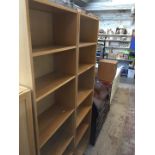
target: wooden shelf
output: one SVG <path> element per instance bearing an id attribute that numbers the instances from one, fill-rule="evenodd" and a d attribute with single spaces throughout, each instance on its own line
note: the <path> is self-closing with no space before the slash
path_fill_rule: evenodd
<path id="1" fill-rule="evenodd" d="M 76 149 L 76 155 L 83 155 L 88 145 L 89 137 L 88 139 L 89 135 L 87 132 L 86 135 L 83 137 L 78 146 Z"/>
<path id="2" fill-rule="evenodd" d="M 91 106 L 84 106 L 86 107 L 81 107 L 78 113 L 76 121 L 76 127 L 78 127 L 88 113 L 91 109 Z"/>
<path id="3" fill-rule="evenodd" d="M 82 47 L 92 46 L 93 45 L 97 45 L 97 42 L 80 42 L 79 45 L 80 49 Z"/>
<path id="4" fill-rule="evenodd" d="M 94 64 L 79 64 L 79 68 L 78 75 L 79 75 L 88 70 L 94 66 Z"/>
<path id="5" fill-rule="evenodd" d="M 65 75 L 55 73 L 52 73 L 48 74 L 42 77 L 36 79 L 36 100 L 37 102 L 45 97 L 59 88 L 65 84 L 73 79 L 74 79 L 75 76 Z"/>
<path id="6" fill-rule="evenodd" d="M 46 51 L 47 53 L 52 52 L 53 52 L 55 48 L 57 51 L 62 50 L 66 48 L 71 46 L 76 46 L 76 41 L 77 37 L 76 32 L 77 34 L 77 11 L 73 12 L 68 11 L 68 9 L 64 10 L 65 7 L 59 7 L 59 5 L 55 5 L 55 3 L 53 3 L 43 0 L 36 0 L 32 2 L 30 2 L 30 9 L 29 13 L 30 17 L 30 25 L 31 35 L 32 45 L 32 49 L 35 49 L 39 47 L 49 47 L 55 45 L 57 46 L 53 47 L 51 51 Z M 65 46 L 63 47 L 56 47 L 58 46 L 56 45 Z M 38 2 L 40 3 L 36 3 L 36 2 Z"/>
<path id="7" fill-rule="evenodd" d="M 64 153 L 62 154 L 65 155 L 73 155 L 74 149 L 74 141 L 72 141 L 66 149 Z"/>
<path id="8" fill-rule="evenodd" d="M 88 70 L 94 66 L 95 62 L 96 50 L 96 46 L 90 46 L 86 47 L 83 47 L 79 49 L 79 66 L 78 75 L 79 75 L 84 72 Z"/>
<path id="9" fill-rule="evenodd" d="M 89 125 L 84 123 L 82 124 L 81 124 L 77 130 L 76 140 L 75 138 L 76 142 L 75 146 L 76 145 L 77 146 L 82 138 L 88 129 L 89 127 Z"/>
<path id="10" fill-rule="evenodd" d="M 56 53 L 69 50 L 74 49 L 77 47 L 75 46 L 53 46 L 49 47 L 45 47 L 33 49 L 32 53 L 33 57 L 35 57 L 45 55 Z"/>
<path id="11" fill-rule="evenodd" d="M 40 141 L 40 148 L 47 142 L 50 137 L 52 137 L 52 136 L 60 127 L 71 115 L 73 112 L 73 110 L 66 109 L 57 105 L 53 105 L 52 107 L 39 116 L 38 121 L 39 119 L 39 131 L 40 133 L 39 137 Z"/>
<path id="12" fill-rule="evenodd" d="M 53 140 L 50 141 L 52 142 L 49 142 L 48 146 L 44 146 L 46 147 L 42 152 L 41 150 L 41 155 L 62 155 L 70 143 L 73 139 L 73 136 L 68 136 L 66 133 L 65 135 L 62 131 L 61 135 L 60 133 L 57 139 L 57 137 Z M 61 139 L 58 139 L 59 138 Z"/>
<path id="13" fill-rule="evenodd" d="M 78 90 L 86 90 L 90 89 L 88 90 L 93 89 L 94 77 L 94 67 L 93 67 L 91 68 L 85 72 L 84 71 L 82 75 L 81 73 L 78 77 Z"/>
<path id="14" fill-rule="evenodd" d="M 89 94 L 93 92 L 93 89 L 82 89 L 78 91 L 78 97 L 77 106 L 78 106 L 87 98 Z"/>

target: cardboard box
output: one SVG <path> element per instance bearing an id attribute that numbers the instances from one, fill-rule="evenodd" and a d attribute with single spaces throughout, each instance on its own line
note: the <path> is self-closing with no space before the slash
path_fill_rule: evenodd
<path id="1" fill-rule="evenodd" d="M 113 60 L 107 60 L 103 59 L 99 61 L 98 75 L 98 79 L 102 80 L 103 81 L 108 83 L 112 83 L 116 73 L 117 67 L 117 61 Z"/>

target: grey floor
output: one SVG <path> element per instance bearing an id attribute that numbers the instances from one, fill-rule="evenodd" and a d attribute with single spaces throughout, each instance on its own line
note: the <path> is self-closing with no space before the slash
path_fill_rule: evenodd
<path id="1" fill-rule="evenodd" d="M 86 151 L 85 155 L 134 155 L 134 94 L 135 88 L 134 84 L 134 80 L 132 79 L 121 78 L 119 86 L 117 91 L 112 102 L 110 111 L 100 133 L 100 134 L 94 147 L 90 146 L 89 145 Z"/>

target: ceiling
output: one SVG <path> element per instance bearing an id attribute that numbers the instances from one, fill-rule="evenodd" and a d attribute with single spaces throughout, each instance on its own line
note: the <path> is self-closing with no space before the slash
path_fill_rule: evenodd
<path id="1" fill-rule="evenodd" d="M 101 11 L 116 10 L 131 10 L 134 6 L 134 0 L 74 0 L 75 3 L 81 7 L 85 8 L 88 11 Z"/>
<path id="2" fill-rule="evenodd" d="M 134 11 L 133 11 L 135 6 L 134 5 L 134 0 L 74 0 L 76 3 L 78 5 L 88 11 L 88 12 L 92 12 L 97 15 L 100 19 L 101 20 L 134 20 Z"/>

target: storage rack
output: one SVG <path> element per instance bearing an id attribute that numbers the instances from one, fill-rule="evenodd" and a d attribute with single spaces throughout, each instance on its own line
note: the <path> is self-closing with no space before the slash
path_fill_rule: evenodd
<path id="1" fill-rule="evenodd" d="M 99 33 L 98 36 L 105 36 L 110 37 L 114 36 L 121 37 L 131 37 L 131 35 L 129 34 L 105 34 Z"/>
<path id="2" fill-rule="evenodd" d="M 33 91 L 33 105 L 35 125 L 36 141 L 37 148 L 36 151 L 38 155 L 70 155 L 74 154 L 79 155 L 83 154 L 89 142 L 91 115 L 95 70 L 95 57 L 97 41 L 98 24 L 99 22 L 96 17 L 87 15 L 66 7 L 54 3 L 47 0 L 22 0 L 23 2 L 24 20 L 20 33 L 22 33 L 20 39 L 21 43 L 20 52 L 20 65 L 23 69 L 20 78 L 20 83 L 29 86 Z"/>
<path id="3" fill-rule="evenodd" d="M 106 53 L 110 53 L 108 52 L 111 51 L 115 50 L 116 53 L 119 53 L 123 51 L 121 50 L 129 50 L 131 39 L 132 36 L 129 34 L 105 34 L 99 33 L 98 36 L 98 44 L 97 49 L 101 49 L 97 52 L 97 55 L 100 55 L 95 57 L 97 58 L 97 60 L 101 59 L 102 55 L 102 51 L 99 51 L 104 48 L 105 48 L 106 52 Z M 105 59 L 112 59 L 120 61 L 120 60 L 116 58 L 109 57 Z M 122 59 L 121 60 L 121 61 L 130 62 L 128 61 L 132 62 L 132 60 Z M 120 44 L 124 44 L 123 43 L 127 45 L 128 46 L 122 47 L 124 46 L 120 46 Z M 125 40 L 121 38 L 124 38 L 122 37 L 126 38 Z M 105 39 L 104 37 L 109 37 Z M 109 44 L 111 45 L 107 45 L 107 43 Z M 113 42 L 113 46 L 112 44 Z M 115 44 L 117 45 L 114 45 Z"/>
<path id="4" fill-rule="evenodd" d="M 103 41 L 108 42 L 114 42 L 123 43 L 130 44 L 131 40 L 130 37 L 131 39 L 131 35 L 125 34 L 98 34 L 99 37 L 117 37 L 120 39 L 114 39 L 116 38 L 112 39 L 103 39 L 99 38 L 98 41 L 99 44 L 101 44 L 101 42 L 105 42 Z M 109 46 L 103 45 L 106 47 L 104 48 L 111 49 L 129 49 L 129 47 L 121 47 L 117 46 L 113 47 L 114 46 Z M 125 37 L 130 39 L 125 40 L 121 40 L 121 37 Z"/>

